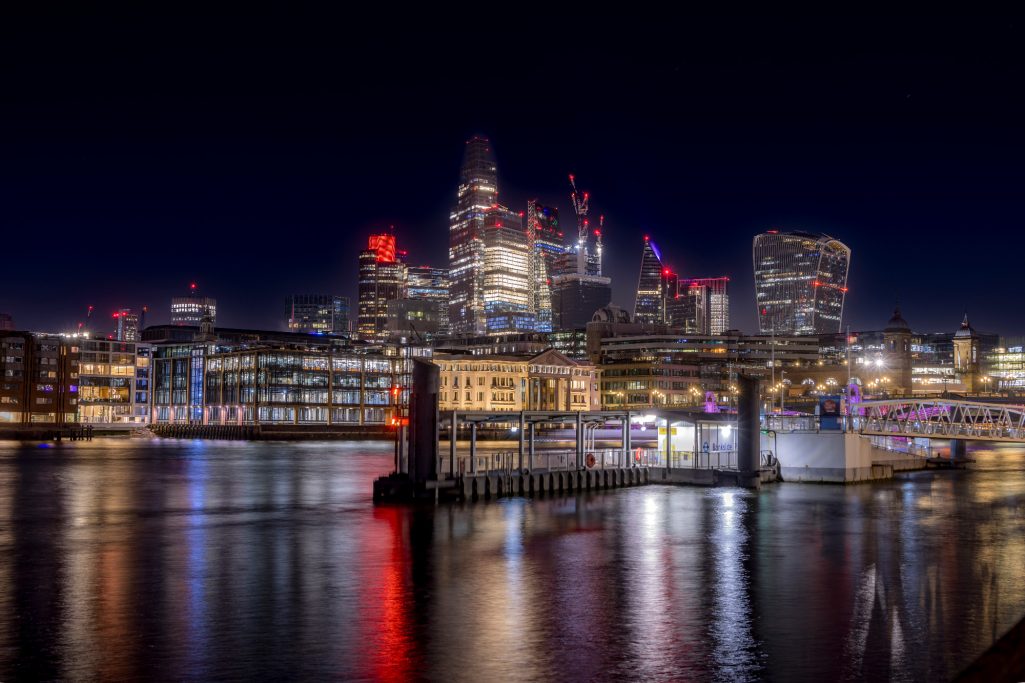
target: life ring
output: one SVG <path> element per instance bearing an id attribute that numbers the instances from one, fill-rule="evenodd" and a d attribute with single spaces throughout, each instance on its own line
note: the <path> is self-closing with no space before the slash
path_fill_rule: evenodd
<path id="1" fill-rule="evenodd" d="M 593 453 L 588 453 L 586 459 L 586 464 L 588 468 L 593 468 L 596 463 L 596 459 Z"/>

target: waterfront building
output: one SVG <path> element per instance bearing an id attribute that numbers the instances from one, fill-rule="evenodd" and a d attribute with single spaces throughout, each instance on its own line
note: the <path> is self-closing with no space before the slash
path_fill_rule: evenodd
<path id="1" fill-rule="evenodd" d="M 14 324 L 13 319 L 11 315 L 7 313 L 0 313 L 0 331 L 9 331 L 14 330 Z"/>
<path id="2" fill-rule="evenodd" d="M 355 345 L 346 337 L 241 329 L 230 329 L 170 328 L 148 327 L 143 336 L 153 343 L 151 421 L 156 424 L 279 425 L 388 425 L 408 400 L 411 357 L 425 353 L 423 348 Z"/>
<path id="3" fill-rule="evenodd" d="M 349 297 L 325 294 L 296 294 L 286 297 L 285 305 L 285 315 L 287 330 L 302 333 L 345 335 L 351 331 L 349 314 L 350 308 Z"/>
<path id="4" fill-rule="evenodd" d="M 116 322 L 114 339 L 123 342 L 135 342 L 139 341 L 140 315 L 133 313 L 131 309 L 123 308 L 116 312 L 113 316 Z"/>
<path id="5" fill-rule="evenodd" d="M 440 367 L 439 409 L 463 411 L 472 410 L 505 411 L 535 410 L 554 411 L 582 411 L 598 409 L 598 382 L 597 369 L 588 362 L 572 360 L 552 348 L 535 355 L 501 355 L 435 354 L 432 361 Z"/>
<path id="6" fill-rule="evenodd" d="M 555 329 L 552 297 L 553 279 L 559 272 L 560 259 L 564 258 L 568 252 L 559 223 L 557 208 L 540 205 L 536 200 L 529 200 L 527 212 L 527 238 L 530 255 L 530 276 L 532 303 L 536 318 L 536 329 L 540 332 L 550 332 Z"/>
<path id="7" fill-rule="evenodd" d="M 367 249 L 359 254 L 358 321 L 357 331 L 360 338 L 369 341 L 384 341 L 388 335 L 388 302 L 406 297 L 407 268 L 398 254 L 394 235 L 388 234 L 376 234 L 369 237 Z"/>
<path id="8" fill-rule="evenodd" d="M 836 333 L 841 331 L 843 306 L 846 292 L 851 250 L 839 240 L 824 234 L 772 230 L 754 237 L 753 254 L 756 299 L 760 332 L 768 334 L 805 334 Z"/>
<path id="9" fill-rule="evenodd" d="M 452 333 L 458 335 L 478 335 L 487 333 L 484 292 L 485 247 L 484 242 L 485 215 L 487 211 L 498 204 L 497 168 L 488 138 L 476 135 L 467 142 L 460 173 L 456 206 L 450 215 L 449 249 L 450 307 L 449 322 Z"/>
<path id="10" fill-rule="evenodd" d="M 530 280 L 531 254 L 523 224 L 523 215 L 501 206 L 493 206 L 484 212 L 484 286 L 483 295 L 485 311 L 486 330 L 488 334 L 502 334 L 535 331 L 536 319 L 533 307 L 533 293 Z"/>
<path id="11" fill-rule="evenodd" d="M 151 346 L 145 343 L 99 339 L 83 339 L 79 342 L 80 354 L 78 391 L 78 421 L 83 423 L 112 425 L 145 424 L 149 418 L 149 377 L 151 358 Z"/>
<path id="12" fill-rule="evenodd" d="M 982 381 L 987 391 L 997 391 L 1019 396 L 1025 393 L 1025 341 L 1021 338 L 1002 338 L 999 346 L 984 356 L 987 367 L 987 375 L 982 376 Z"/>
<path id="13" fill-rule="evenodd" d="M 533 356 L 542 352 L 551 346 L 548 334 L 535 333 L 519 333 L 500 335 L 486 335 L 475 337 L 452 337 L 440 340 L 436 345 L 435 352 L 439 353 L 475 355 L 522 355 Z"/>
<path id="14" fill-rule="evenodd" d="M 4 331 L 0 336 L 0 423 L 21 424 L 38 423 L 61 424 L 75 422 L 77 418 L 78 400 L 80 342 L 77 335 L 64 335 L 18 331 Z"/>
<path id="15" fill-rule="evenodd" d="M 634 322 L 645 324 L 655 324 L 664 322 L 662 301 L 663 291 L 663 266 L 660 252 L 655 244 L 649 237 L 645 235 L 640 268 L 633 317 Z"/>
<path id="16" fill-rule="evenodd" d="M 198 325 L 204 317 L 209 317 L 216 322 L 217 305 L 216 300 L 199 294 L 195 283 L 191 283 L 188 295 L 171 298 L 171 313 L 170 320 L 172 325 L 187 326 Z"/>

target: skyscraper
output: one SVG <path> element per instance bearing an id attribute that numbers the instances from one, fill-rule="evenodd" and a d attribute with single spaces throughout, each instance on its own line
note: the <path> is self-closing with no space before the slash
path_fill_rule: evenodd
<path id="1" fill-rule="evenodd" d="M 288 330 L 301 333 L 348 334 L 350 330 L 349 312 L 350 308 L 349 297 L 326 294 L 297 294 L 286 297 L 284 313 Z"/>
<path id="2" fill-rule="evenodd" d="M 526 232 L 523 227 L 523 215 L 501 206 L 494 206 L 484 213 L 484 297 L 486 330 L 488 334 L 498 334 L 534 331 L 536 324 L 532 297 L 533 291 L 529 277 L 531 256 Z"/>
<path id="3" fill-rule="evenodd" d="M 407 274 L 406 265 L 398 258 L 394 234 L 376 234 L 369 237 L 367 250 L 362 251 L 359 256 L 358 323 L 357 330 L 360 338 L 367 340 L 382 341 L 387 338 L 388 302 L 404 298 L 406 293 Z"/>
<path id="4" fill-rule="evenodd" d="M 212 298 L 201 296 L 198 292 L 196 284 L 192 282 L 188 296 L 171 297 L 171 324 L 181 326 L 198 326 L 204 317 L 210 317 L 215 323 L 216 319 L 216 300 Z"/>
<path id="5" fill-rule="evenodd" d="M 553 304 L 552 299 L 553 277 L 559 273 L 558 266 L 560 259 L 566 255 L 567 251 L 559 224 L 558 212 L 557 208 L 540 205 L 536 200 L 529 200 L 527 212 L 527 239 L 531 257 L 530 266 L 530 282 L 532 289 L 533 308 L 536 316 L 536 329 L 540 332 L 551 332 L 553 328 Z"/>
<path id="6" fill-rule="evenodd" d="M 682 328 L 689 333 L 718 335 L 723 333 L 730 328 L 729 314 L 728 277 L 719 277 L 715 278 L 699 278 L 681 279 L 679 283 L 679 300 L 683 302 L 681 319 L 674 318 L 671 324 Z"/>
<path id="7" fill-rule="evenodd" d="M 753 256 L 756 301 L 761 333 L 794 334 L 838 333 L 841 328 L 851 250 L 838 240 L 827 235 L 797 231 L 785 232 L 772 230 L 754 237 Z"/>
<path id="8" fill-rule="evenodd" d="M 597 310 L 609 305 L 611 301 L 611 279 L 604 276 L 591 275 L 576 273 L 569 273 L 552 278 L 552 295 L 553 331 L 563 331 L 584 329 Z"/>
<path id="9" fill-rule="evenodd" d="M 115 338 L 117 341 L 128 342 L 135 342 L 140 340 L 139 330 L 140 324 L 139 316 L 131 311 L 131 309 L 123 308 L 112 315 L 116 321 Z"/>
<path id="10" fill-rule="evenodd" d="M 484 291 L 484 264 L 485 256 L 484 235 L 485 213 L 497 204 L 498 192 L 497 168 L 488 138 L 474 135 L 466 144 L 457 194 L 457 203 L 450 216 L 449 269 L 450 284 L 449 299 L 449 324 L 453 334 L 483 334 L 486 330 L 486 321 Z"/>
<path id="11" fill-rule="evenodd" d="M 663 289 L 663 268 L 661 255 L 656 245 L 649 237 L 645 235 L 633 317 L 635 322 L 646 324 L 655 324 L 663 321 L 662 293 Z"/>
<path id="12" fill-rule="evenodd" d="M 388 304 L 389 331 L 395 335 L 419 337 L 425 339 L 448 334 L 448 320 L 449 282 L 447 269 L 424 266 L 407 266 L 407 283 L 406 298 L 393 301 Z"/>

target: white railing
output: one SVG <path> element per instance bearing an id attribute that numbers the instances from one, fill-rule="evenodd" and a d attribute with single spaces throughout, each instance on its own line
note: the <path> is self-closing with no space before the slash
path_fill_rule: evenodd
<path id="1" fill-rule="evenodd" d="M 857 421 L 859 431 L 864 435 L 920 437 L 1010 442 L 1025 442 L 1025 407 L 954 400 L 887 400 L 866 402 L 856 406 L 861 415 Z"/>

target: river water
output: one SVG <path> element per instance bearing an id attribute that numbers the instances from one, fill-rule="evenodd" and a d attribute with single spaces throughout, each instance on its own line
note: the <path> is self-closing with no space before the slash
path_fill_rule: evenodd
<path id="1" fill-rule="evenodd" d="M 756 494 L 740 490 L 649 486 L 595 494 L 435 507 L 374 507 L 370 483 L 392 465 L 388 443 L 271 443 L 99 440 L 50 446 L 0 444 L 0 679 L 132 680 L 298 679 L 433 680 L 802 680 L 871 679 L 946 680 L 1025 614 L 1025 449 L 1003 448 L 973 452 L 979 463 L 972 472 L 918 472 L 883 483 L 842 486 L 778 484 Z"/>

